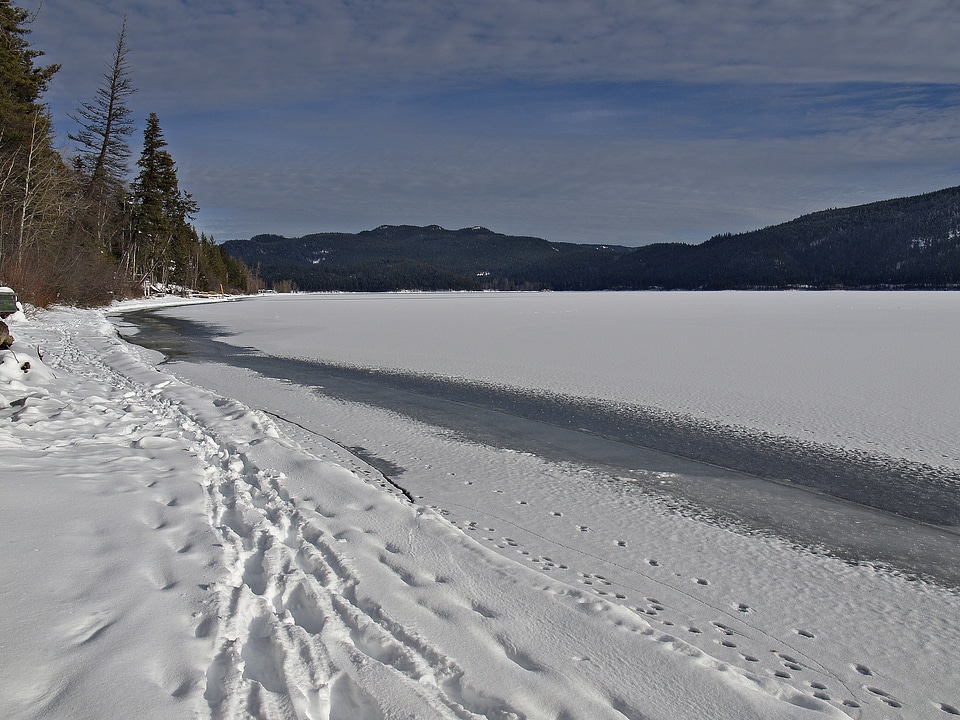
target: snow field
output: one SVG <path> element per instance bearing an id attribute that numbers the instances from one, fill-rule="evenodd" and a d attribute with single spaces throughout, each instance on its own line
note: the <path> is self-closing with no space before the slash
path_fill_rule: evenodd
<path id="1" fill-rule="evenodd" d="M 223 365 L 176 363 L 177 373 L 203 385 L 229 388 L 248 404 L 289 420 L 276 422 L 305 449 L 341 464 L 356 462 L 354 456 L 329 444 L 329 438 L 395 465 L 395 481 L 477 543 L 545 577 L 531 581 L 553 598 L 552 582 L 561 583 L 560 595 L 584 608 L 615 608 L 646 623 L 648 633 L 760 683 L 775 683 L 780 692 L 793 692 L 792 702 L 822 701 L 854 718 L 943 718 L 957 705 L 950 670 L 957 657 L 956 594 L 826 557 L 802 553 L 771 537 L 747 536 L 682 517 L 635 488 L 629 479 L 614 479 L 571 466 L 545 462 L 534 456 L 467 443 L 445 432 L 381 410 L 333 400 L 288 383 L 256 377 L 248 371 Z M 574 624 L 568 627 L 579 643 L 567 676 L 601 665 L 622 689 L 633 686 L 652 691 L 629 657 L 643 647 L 633 643 L 621 657 L 607 654 L 606 635 Z M 518 627 L 541 615 L 541 605 L 526 606 L 518 594 L 484 602 L 482 614 L 499 605 Z M 543 659 L 540 639 L 526 650 L 528 658 L 549 667 L 552 650 Z M 616 628 L 636 627 L 619 614 L 606 616 Z M 716 715 L 705 709 L 701 717 L 731 717 L 723 709 Z M 650 476 L 650 483 L 670 482 L 670 476 Z M 661 716 L 640 704 L 651 718 Z"/>
<path id="2" fill-rule="evenodd" d="M 102 312 L 58 310 L 15 325 L 17 357 L 32 362 L 29 373 L 1 358 L 0 395 L 2 585 L 0 684 L 5 711 L 14 718 L 392 718 L 941 718 L 960 713 L 952 673 L 960 644 L 955 593 L 792 549 L 771 538 L 745 536 L 671 513 L 645 495 L 573 467 L 473 444 L 389 413 L 339 402 L 223 365 L 175 366 L 176 376 L 153 367 L 157 357 L 119 341 Z M 406 469 L 388 478 L 347 449 L 356 446 Z M 401 484 L 418 499 L 411 505 L 390 481 Z"/>

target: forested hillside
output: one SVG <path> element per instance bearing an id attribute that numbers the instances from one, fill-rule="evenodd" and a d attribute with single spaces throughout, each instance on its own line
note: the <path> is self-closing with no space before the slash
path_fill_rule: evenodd
<path id="1" fill-rule="evenodd" d="M 874 287 L 948 287 L 960 285 L 960 186 L 923 195 L 813 213 L 787 223 L 737 235 L 719 235 L 698 246 L 684 248 L 673 245 L 641 247 L 630 259 L 636 266 L 636 276 L 643 286 L 723 289 L 761 287 L 869 288 Z"/>
<path id="2" fill-rule="evenodd" d="M 451 231 L 438 227 L 382 226 L 377 229 L 356 234 L 322 233 L 291 239 L 273 235 L 259 235 L 248 241 L 231 241 L 224 244 L 226 251 L 255 269 L 267 284 L 290 281 L 300 290 L 335 290 L 378 291 L 416 288 L 429 290 L 440 289 L 601 289 L 611 275 L 613 262 L 621 255 L 632 252 L 632 248 L 553 243 L 538 238 L 505 236 L 480 227 Z"/>
<path id="3" fill-rule="evenodd" d="M 550 242 L 539 238 L 505 236 L 480 227 L 450 231 L 439 227 L 385 226 L 356 234 L 320 233 L 292 239 L 270 234 L 224 244 L 226 251 L 257 270 L 267 284 L 304 290 L 492 289 L 567 290 L 636 289 L 682 289 L 944 287 L 960 287 L 960 186 L 923 195 L 813 213 L 783 224 L 737 235 L 721 234 L 699 245 L 672 243 L 634 247 Z"/>

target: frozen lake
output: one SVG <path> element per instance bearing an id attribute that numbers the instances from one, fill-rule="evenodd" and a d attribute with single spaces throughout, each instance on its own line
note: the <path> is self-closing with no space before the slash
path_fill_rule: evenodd
<path id="1" fill-rule="evenodd" d="M 296 295 L 265 297 L 253 302 L 176 310 L 176 316 L 226 327 L 223 339 L 233 345 L 255 347 L 268 354 L 333 364 L 414 372 L 655 408 L 723 424 L 959 469 L 960 453 L 956 440 L 960 402 L 960 378 L 955 371 L 960 348 L 960 296 L 956 293 L 781 292 L 731 293 L 536 293 L 346 295 Z"/>
<path id="2" fill-rule="evenodd" d="M 956 435 L 960 385 L 950 363 L 960 344 L 945 328 L 956 326 L 960 304 L 952 293 L 671 293 L 471 294 L 270 295 L 237 303 L 167 309 L 144 336 L 175 357 L 222 361 L 344 400 L 375 406 L 452 431 L 469 440 L 605 470 L 610 476 L 640 478 L 639 487 L 758 530 L 771 530 L 793 541 L 956 581 L 959 557 L 955 535 L 926 525 L 954 528 L 960 523 L 960 500 Z M 647 473 L 669 473 L 670 481 L 642 482 Z M 901 523 L 887 512 L 928 524 Z M 795 491 L 792 485 L 815 490 L 816 494 Z M 856 503 L 836 503 L 822 494 Z"/>

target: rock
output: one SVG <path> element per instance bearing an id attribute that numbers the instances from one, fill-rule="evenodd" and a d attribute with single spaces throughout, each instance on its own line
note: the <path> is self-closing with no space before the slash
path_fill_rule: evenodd
<path id="1" fill-rule="evenodd" d="M 10 347 L 14 341 L 13 336 L 9 334 L 9 329 L 5 322 L 0 319 L 0 349 L 6 349 Z"/>

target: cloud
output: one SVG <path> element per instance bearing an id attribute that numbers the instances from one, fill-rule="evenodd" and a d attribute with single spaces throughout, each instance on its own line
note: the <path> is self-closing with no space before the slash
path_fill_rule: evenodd
<path id="1" fill-rule="evenodd" d="M 453 228 L 481 224 L 506 233 L 537 235 L 555 240 L 633 244 L 672 240 L 701 241 L 718 232 L 748 230 L 791 219 L 805 212 L 933 190 L 952 184 L 960 164 L 960 120 L 951 108 L 911 110 L 912 92 L 892 93 L 890 106 L 879 104 L 882 88 L 857 88 L 827 96 L 823 111 L 797 128 L 746 134 L 738 131 L 733 116 L 719 118 L 715 126 L 668 134 L 671 124 L 680 124 L 696 98 L 671 98 L 645 127 L 635 119 L 631 107 L 623 111 L 630 123 L 604 111 L 584 112 L 589 102 L 576 94 L 568 102 L 564 93 L 549 103 L 541 97 L 517 108 L 512 89 L 502 98 L 489 91 L 472 106 L 428 96 L 423 107 L 406 101 L 390 105 L 359 102 L 302 112 L 281 110 L 266 117 L 232 118 L 224 133 L 244 150 L 228 159 L 214 138 L 224 118 L 210 118 L 210 128 L 195 126 L 182 145 L 182 180 L 194 188 L 211 224 L 235 208 L 235 224 L 220 223 L 214 233 L 222 239 L 270 231 L 296 235 L 323 230 L 362 230 L 385 223 L 438 224 Z M 758 95 L 753 102 L 767 119 L 793 117 L 785 96 L 763 109 Z M 278 148 L 267 139 L 267 133 L 298 138 L 297 146 Z M 547 123 L 542 119 L 560 117 L 569 103 L 574 121 Z M 803 103 L 816 104 L 804 94 Z"/>
<path id="2" fill-rule="evenodd" d="M 44 0 L 31 40 L 62 68 L 48 94 L 61 137 L 67 136 L 66 113 L 93 95 L 126 11 L 132 79 L 140 91 L 131 101 L 137 118 L 156 110 L 181 171 L 181 183 L 202 205 L 197 225 L 223 239 L 268 232 L 299 234 L 329 229 L 359 230 L 385 223 L 485 225 L 501 231 L 567 240 L 630 243 L 680 239 L 700 241 L 717 232 L 754 229 L 813 210 L 932 190 L 954 183 L 960 164 L 960 93 L 955 76 L 960 60 L 960 4 L 947 0 L 837 0 L 807 4 L 784 0 L 422 0 Z M 21 0 L 31 10 L 40 0 Z"/>
<path id="3" fill-rule="evenodd" d="M 129 16 L 131 58 L 140 86 L 162 107 L 208 109 L 247 102 L 271 102 L 296 96 L 314 100 L 352 88 L 407 83 L 488 83 L 507 79 L 535 83 L 586 81 L 777 82 L 953 82 L 960 59 L 960 5 L 949 0 L 853 0 L 825 3 L 798 3 L 793 0 L 502 0 L 468 3 L 445 0 L 362 0 L 350 2 L 316 2 L 312 0 L 210 2 L 45 0 L 34 30 L 53 56 L 78 60 L 87 74 L 108 56 L 124 8 Z"/>

